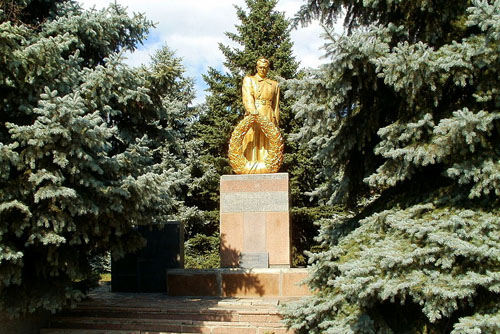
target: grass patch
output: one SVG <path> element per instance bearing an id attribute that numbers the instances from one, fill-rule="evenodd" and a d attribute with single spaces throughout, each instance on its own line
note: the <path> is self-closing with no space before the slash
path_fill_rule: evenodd
<path id="1" fill-rule="evenodd" d="M 104 273 L 100 275 L 100 281 L 103 282 L 110 282 L 111 280 L 111 274 L 109 273 Z"/>

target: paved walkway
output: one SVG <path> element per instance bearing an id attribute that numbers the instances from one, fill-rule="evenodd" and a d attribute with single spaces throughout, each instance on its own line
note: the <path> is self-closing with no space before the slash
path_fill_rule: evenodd
<path id="1" fill-rule="evenodd" d="M 295 297 L 265 298 L 232 298 L 210 297 L 175 297 L 169 296 L 164 293 L 136 293 L 110 292 L 110 285 L 105 285 L 96 289 L 89 293 L 88 298 L 77 304 L 80 306 L 104 306 L 108 307 L 115 306 L 123 308 L 136 308 L 163 309 L 171 307 L 181 308 L 185 307 L 194 308 L 224 307 L 224 305 L 229 305 L 233 306 L 238 305 L 247 308 L 254 306 L 264 306 L 275 307 L 301 298 Z"/>
<path id="2" fill-rule="evenodd" d="M 169 296 L 164 293 L 143 293 L 121 292 L 111 292 L 111 285 L 105 285 L 95 289 L 89 294 L 88 298 L 77 304 L 80 306 L 111 306 L 130 307 L 134 308 L 138 307 L 143 308 L 163 308 L 167 306 L 204 308 L 202 306 L 211 307 L 217 305 L 221 306 L 228 305 L 239 305 L 247 307 L 256 306 L 263 306 L 267 305 L 271 307 L 285 304 L 288 302 L 301 299 L 297 297 L 263 298 L 232 298 L 210 297 L 175 297 Z"/>

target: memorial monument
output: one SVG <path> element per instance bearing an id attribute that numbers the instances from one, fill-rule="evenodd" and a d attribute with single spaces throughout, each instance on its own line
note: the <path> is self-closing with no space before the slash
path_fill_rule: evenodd
<path id="1" fill-rule="evenodd" d="M 309 288 L 297 284 L 307 277 L 307 268 L 290 268 L 291 258 L 289 203 L 289 182 L 287 173 L 278 173 L 283 161 L 284 144 L 279 128 L 279 87 L 277 82 L 266 78 L 271 64 L 266 58 L 259 58 L 257 62 L 255 75 L 247 76 L 243 79 L 242 92 L 245 115 L 233 131 L 229 145 L 229 155 L 230 163 L 236 175 L 222 175 L 220 182 L 220 206 L 221 268 L 213 269 L 167 269 L 167 294 L 175 296 L 263 297 L 294 297 L 310 295 Z"/>
<path id="2" fill-rule="evenodd" d="M 233 131 L 229 146 L 229 155 L 230 163 L 237 175 L 222 175 L 220 185 L 220 196 L 221 267 L 263 268 L 272 267 L 290 267 L 290 233 L 288 173 L 278 173 L 283 161 L 284 142 L 279 129 L 279 87 L 277 82 L 267 78 L 270 62 L 263 57 L 257 60 L 255 75 L 244 77 L 242 87 L 242 97 L 246 115 Z"/>

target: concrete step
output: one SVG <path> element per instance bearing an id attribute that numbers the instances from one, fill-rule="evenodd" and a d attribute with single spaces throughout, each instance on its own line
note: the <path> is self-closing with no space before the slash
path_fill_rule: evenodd
<path id="1" fill-rule="evenodd" d="M 136 331 L 108 330 L 83 329 L 41 329 L 39 334 L 142 334 L 147 332 Z M 181 334 L 179 333 L 168 333 L 165 332 L 161 334 Z"/>
<path id="2" fill-rule="evenodd" d="M 186 326 L 181 328 L 180 331 L 173 332 L 168 328 L 163 328 L 155 327 L 149 328 L 120 330 L 105 328 L 55 328 L 42 329 L 39 334 L 105 334 L 103 333 L 112 334 L 173 334 L 194 333 L 217 334 L 292 334 L 292 331 L 287 331 L 286 328 L 260 327 L 240 327 L 236 325 L 232 326 L 206 327 L 192 327 Z"/>
<path id="3" fill-rule="evenodd" d="M 40 334 L 185 334 L 183 333 L 166 332 L 148 331 L 138 331 L 108 330 L 82 329 L 41 329 Z M 257 334 L 291 334 L 291 332 L 287 332 L 282 330 L 268 330 L 255 333 Z M 222 334 L 253 333 L 248 331 L 236 332 L 231 330 L 227 331 L 207 332 L 209 331 L 199 332 L 200 333 L 218 333 Z"/>
<path id="4" fill-rule="evenodd" d="M 189 308 L 171 307 L 163 309 L 157 309 L 134 307 L 79 307 L 76 309 L 67 311 L 61 314 L 61 316 L 68 317 L 86 317 L 109 318 L 130 318 L 153 319 L 189 320 L 200 321 L 215 321 L 248 322 L 261 323 L 280 322 L 282 318 L 276 308 L 262 307 L 258 308 L 254 307 L 242 307 L 239 304 L 238 307 L 230 307 L 226 306 L 222 307 L 194 308 Z"/>
<path id="5" fill-rule="evenodd" d="M 100 295 L 78 304 L 77 308 L 63 312 L 50 320 L 50 328 L 41 330 L 40 334 L 169 334 L 192 333 L 219 334 L 291 334 L 282 322 L 278 309 L 281 300 L 275 299 L 201 298 L 195 297 L 185 297 L 181 298 L 155 294 L 112 294 Z"/>
<path id="6" fill-rule="evenodd" d="M 136 331 L 108 330 L 104 330 L 82 329 L 41 329 L 40 334 L 183 334 L 181 333 L 174 333 L 160 332 L 140 331 Z"/>
<path id="7" fill-rule="evenodd" d="M 78 310 L 70 312 L 64 313 L 63 316 L 72 317 L 90 317 L 114 319 L 115 318 L 132 318 L 166 320 L 173 320 L 209 321 L 236 322 L 267 323 L 277 323 L 283 319 L 279 314 L 267 313 L 245 312 L 197 312 L 181 311 L 159 312 L 148 312 L 118 311 L 107 310 L 97 311 L 93 310 L 85 311 Z"/>
<path id="8" fill-rule="evenodd" d="M 51 320 L 51 328 L 84 329 L 121 330 L 125 330 L 167 332 L 192 333 L 216 333 L 231 329 L 235 332 L 242 332 L 243 328 L 245 333 L 258 333 L 258 329 L 262 332 L 286 328 L 281 322 L 274 322 L 258 323 L 239 321 L 196 321 L 187 319 L 183 320 L 161 319 L 125 318 L 106 318 L 84 317 L 57 317 Z"/>

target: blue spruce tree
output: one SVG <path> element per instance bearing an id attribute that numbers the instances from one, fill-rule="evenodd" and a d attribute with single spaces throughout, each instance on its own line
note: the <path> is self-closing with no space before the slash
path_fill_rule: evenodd
<path id="1" fill-rule="evenodd" d="M 54 311 L 82 297 L 87 283 L 93 277 L 89 260 L 110 250 L 117 257 L 138 248 L 144 242 L 132 227 L 168 218 L 179 207 L 181 188 L 189 176 L 190 158 L 184 143 L 190 130 L 193 110 L 187 107 L 193 98 L 192 82 L 184 77 L 181 64 L 166 47 L 154 56 L 150 66 L 131 68 L 123 64 L 120 54 L 123 50 L 133 50 L 144 38 L 152 24 L 141 15 L 128 16 L 124 8 L 113 4 L 108 9 L 84 11 L 75 1 L 24 0 L 0 2 L 0 311 L 16 315 L 34 312 L 42 309 Z"/>
<path id="2" fill-rule="evenodd" d="M 327 27 L 326 49 L 329 62 L 298 80 L 289 80 L 287 94 L 299 97 L 293 108 L 305 121 L 299 137 L 311 146 L 322 166 L 320 171 L 327 181 L 313 193 L 331 205 L 342 203 L 352 212 L 348 215 L 339 215 L 322 223 L 320 239 L 325 250 L 312 256 L 311 274 L 308 283 L 315 292 L 313 297 L 287 308 L 287 323 L 299 333 L 449 333 L 453 334 L 498 333 L 500 329 L 500 182 L 500 96 L 499 92 L 500 62 L 500 0 L 447 1 L 339 0 L 308 0 L 296 17 L 304 23 L 317 18 Z M 346 33 L 340 36 L 334 35 L 328 27 L 345 15 Z"/>

